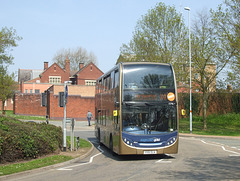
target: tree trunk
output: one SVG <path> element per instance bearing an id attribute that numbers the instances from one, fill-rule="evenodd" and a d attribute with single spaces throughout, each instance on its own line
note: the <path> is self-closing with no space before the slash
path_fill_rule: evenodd
<path id="1" fill-rule="evenodd" d="M 2 101 L 2 115 L 5 115 L 5 112 L 4 107 L 5 101 Z"/>
<path id="2" fill-rule="evenodd" d="M 205 88 L 203 91 L 203 129 L 206 130 L 207 128 L 207 106 L 208 98 L 208 94 Z"/>

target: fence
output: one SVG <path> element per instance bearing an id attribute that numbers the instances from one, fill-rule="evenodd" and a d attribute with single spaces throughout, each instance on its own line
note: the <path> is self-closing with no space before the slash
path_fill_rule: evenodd
<path id="1" fill-rule="evenodd" d="M 236 113 L 240 113 L 240 93 L 211 93 L 209 94 L 207 110 L 207 115 L 212 114 L 217 114 Z M 202 94 L 200 93 L 193 93 L 192 96 L 192 107 L 193 115 L 197 116 L 201 116 L 203 111 L 202 108 Z M 181 113 L 180 109 L 185 109 L 187 114 L 186 116 L 188 116 L 189 112 L 190 102 L 190 98 L 188 93 L 178 93 L 179 107 L 179 113 Z M 180 117 L 182 117 L 181 114 Z"/>

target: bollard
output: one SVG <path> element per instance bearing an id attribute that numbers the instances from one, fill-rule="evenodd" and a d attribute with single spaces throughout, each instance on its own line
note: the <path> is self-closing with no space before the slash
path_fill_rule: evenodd
<path id="1" fill-rule="evenodd" d="M 74 130 L 75 120 L 73 117 L 71 120 L 71 151 L 75 150 L 74 149 Z"/>
<path id="2" fill-rule="evenodd" d="M 79 142 L 79 137 L 77 137 L 76 140 L 76 150 L 80 149 L 79 148 L 80 143 Z"/>
<path id="3" fill-rule="evenodd" d="M 48 115 L 46 115 L 46 123 L 49 124 L 48 117 Z"/>

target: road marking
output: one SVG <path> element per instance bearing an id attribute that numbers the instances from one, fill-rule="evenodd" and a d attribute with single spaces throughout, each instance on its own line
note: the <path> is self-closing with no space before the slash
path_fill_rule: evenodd
<path id="1" fill-rule="evenodd" d="M 156 163 L 172 163 L 172 161 L 164 160 L 165 159 L 161 159 L 155 162 Z"/>
<path id="2" fill-rule="evenodd" d="M 94 161 L 93 160 L 95 157 L 100 155 L 104 153 L 104 151 L 100 148 L 100 144 L 97 148 L 98 148 L 99 151 L 100 149 L 100 153 L 97 154 L 92 156 L 88 162 L 79 164 L 66 167 L 63 167 L 56 170 L 63 171 L 68 171 L 72 170 L 72 168 L 84 165 L 89 164 L 90 164 Z"/>
<path id="3" fill-rule="evenodd" d="M 228 150 L 223 146 L 222 145 L 222 149 L 225 151 L 236 154 L 236 156 L 240 156 L 240 153 Z M 231 156 L 231 155 L 230 154 L 230 156 Z M 232 156 L 233 156 L 233 155 L 232 154 Z"/>
<path id="4" fill-rule="evenodd" d="M 214 142 L 210 143 L 207 143 L 206 141 L 192 137 L 191 138 L 179 137 L 183 139 L 189 139 L 187 140 L 193 139 L 200 140 L 202 143 L 214 146 L 218 146 L 222 148 L 225 152 L 229 152 L 235 154 L 233 155 L 228 155 L 231 156 L 240 156 L 240 153 L 239 152 L 235 152 L 230 150 L 227 150 L 224 146 L 224 144 Z M 236 149 L 238 148 L 235 147 L 230 147 Z M 238 150 L 240 150 L 239 148 Z"/>
<path id="5" fill-rule="evenodd" d="M 203 140 L 201 140 L 202 143 L 215 146 L 220 146 L 225 152 L 229 152 L 237 155 L 235 155 L 236 156 L 240 156 L 240 153 L 234 151 L 228 150 L 222 145 L 224 144 L 217 143 L 213 142 L 215 143 L 208 143 Z M 234 156 L 234 155 L 228 155 L 230 156 Z"/>

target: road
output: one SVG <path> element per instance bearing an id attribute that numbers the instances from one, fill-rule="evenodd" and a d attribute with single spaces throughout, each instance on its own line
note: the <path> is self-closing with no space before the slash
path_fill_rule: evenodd
<path id="1" fill-rule="evenodd" d="M 34 171 L 26 174 L 22 174 L 17 177 L 6 180 L 37 181 L 47 180 L 56 181 L 76 180 L 101 181 L 101 180 L 108 181 L 115 180 L 120 181 L 151 180 L 240 180 L 240 138 L 225 138 L 185 136 L 180 136 L 179 153 L 175 155 L 145 156 L 112 156 L 108 149 L 101 145 L 97 144 L 92 127 L 87 128 L 83 130 L 78 130 L 74 135 L 90 140 L 94 146 L 94 150 L 90 156 L 70 164 L 64 165 L 57 168 L 46 169 L 38 171 Z"/>

